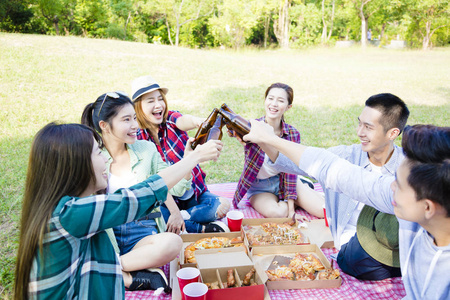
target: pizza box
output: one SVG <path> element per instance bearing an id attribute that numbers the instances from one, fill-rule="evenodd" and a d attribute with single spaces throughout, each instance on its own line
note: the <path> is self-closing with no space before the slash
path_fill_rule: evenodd
<path id="1" fill-rule="evenodd" d="M 239 237 L 243 237 L 242 236 L 241 232 L 229 232 L 227 233 L 223 232 L 218 233 L 209 233 L 187 234 L 182 234 L 181 236 L 183 243 L 183 245 L 179 255 L 179 260 L 180 268 L 187 267 L 196 267 L 196 263 L 186 263 L 184 254 L 186 247 L 192 243 L 204 238 L 221 237 L 225 237 L 231 239 Z M 232 252 L 237 250 L 235 249 L 240 249 L 237 251 L 243 251 L 247 253 L 247 250 L 244 244 L 242 245 L 244 246 L 236 247 L 221 248 L 213 249 L 198 250 L 194 252 L 196 253 L 199 251 L 210 251 L 214 252 L 218 249 L 224 252 Z"/>
<path id="2" fill-rule="evenodd" d="M 280 289 L 315 289 L 336 288 L 340 287 L 342 282 L 341 275 L 338 279 L 324 280 L 291 280 L 269 281 L 265 271 L 269 269 L 273 263 L 275 256 L 292 257 L 297 253 L 315 253 L 326 268 L 331 268 L 331 264 L 318 246 L 314 244 L 309 245 L 297 245 L 274 247 L 254 247 L 250 254 L 256 270 L 259 274 L 269 290 Z"/>
<path id="3" fill-rule="evenodd" d="M 253 248 L 266 247 L 277 247 L 289 245 L 290 244 L 282 245 L 250 245 L 246 232 L 248 231 L 247 227 L 255 227 L 260 226 L 265 223 L 275 223 L 282 224 L 293 220 L 290 218 L 260 218 L 256 219 L 243 219 L 241 228 L 242 234 L 244 238 L 244 243 L 249 251 Z M 300 230 L 303 235 L 303 239 L 298 245 L 310 244 L 310 241 L 304 229 L 300 227 Z M 299 227 L 299 223 L 296 219 L 295 226 Z"/>

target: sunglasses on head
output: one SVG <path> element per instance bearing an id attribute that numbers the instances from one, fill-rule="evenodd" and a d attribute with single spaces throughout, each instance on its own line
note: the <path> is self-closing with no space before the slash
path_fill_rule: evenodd
<path id="1" fill-rule="evenodd" d="M 111 98 L 116 99 L 120 98 L 121 95 L 127 97 L 127 98 L 129 97 L 126 92 L 120 91 L 114 91 L 116 92 L 111 92 L 105 93 L 105 96 L 103 100 L 100 108 L 98 114 L 98 118 L 99 116 L 101 111 L 107 97 Z"/>

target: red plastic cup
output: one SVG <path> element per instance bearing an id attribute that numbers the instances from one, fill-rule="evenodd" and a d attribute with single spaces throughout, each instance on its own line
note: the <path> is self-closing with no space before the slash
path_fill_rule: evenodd
<path id="1" fill-rule="evenodd" d="M 191 267 L 188 267 L 178 270 L 176 274 L 178 281 L 181 293 L 182 299 L 184 300 L 186 299 L 183 290 L 185 286 L 191 283 L 199 282 L 200 276 L 200 271 L 196 268 Z"/>
<path id="2" fill-rule="evenodd" d="M 185 296 L 185 300 L 204 300 L 206 299 L 206 295 L 208 291 L 208 287 L 203 283 L 197 282 L 193 282 L 195 283 L 191 283 L 187 284 L 183 289 L 183 292 Z"/>
<path id="3" fill-rule="evenodd" d="M 329 226 L 327 218 L 325 205 L 323 206 L 324 218 L 326 227 L 330 227 Z"/>
<path id="4" fill-rule="evenodd" d="M 227 220 L 230 231 L 240 231 L 241 226 L 244 215 L 243 214 L 241 211 L 233 210 L 234 211 L 229 211 L 227 214 Z"/>

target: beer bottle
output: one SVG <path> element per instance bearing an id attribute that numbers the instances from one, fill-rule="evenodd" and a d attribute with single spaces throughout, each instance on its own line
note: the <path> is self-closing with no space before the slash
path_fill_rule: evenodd
<path id="1" fill-rule="evenodd" d="M 217 115 L 217 117 L 213 125 L 210 129 L 207 135 L 206 139 L 205 143 L 206 142 L 212 139 L 215 140 L 221 140 L 222 138 L 223 133 L 222 132 L 222 128 L 224 125 L 223 117 L 221 115 Z"/>
<path id="2" fill-rule="evenodd" d="M 204 144 L 207 140 L 207 136 L 209 131 L 212 127 L 216 121 L 219 110 L 216 108 L 214 108 L 210 115 L 208 117 L 202 124 L 199 128 L 194 138 L 195 138 L 194 142 L 191 145 L 192 149 L 195 149 L 197 145 Z"/>
<path id="3" fill-rule="evenodd" d="M 225 124 L 229 130 L 234 131 L 242 140 L 242 137 L 250 132 L 250 129 L 251 125 L 249 121 L 239 115 L 235 113 L 224 103 L 221 107 L 219 111 L 219 112 L 223 117 Z"/>

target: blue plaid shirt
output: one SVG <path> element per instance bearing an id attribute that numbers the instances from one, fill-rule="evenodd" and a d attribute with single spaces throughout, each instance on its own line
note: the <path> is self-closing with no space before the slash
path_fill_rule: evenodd
<path id="1" fill-rule="evenodd" d="M 121 189 L 113 194 L 92 196 L 81 198 L 66 196 L 61 199 L 55 208 L 48 225 L 48 231 L 44 234 L 43 248 L 37 250 L 31 270 L 29 286 L 29 299 L 124 299 L 125 290 L 120 263 L 108 237 L 104 230 L 122 224 L 130 222 L 147 214 L 154 208 L 162 203 L 167 198 L 167 187 L 161 177 L 154 175 L 143 182 L 126 189 Z"/>

